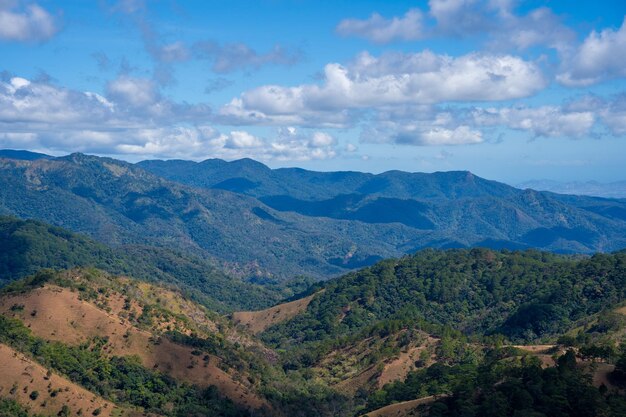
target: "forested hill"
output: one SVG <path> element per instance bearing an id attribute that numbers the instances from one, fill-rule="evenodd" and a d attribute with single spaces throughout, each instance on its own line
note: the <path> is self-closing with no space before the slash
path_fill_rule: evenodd
<path id="1" fill-rule="evenodd" d="M 125 274 L 136 278 L 169 285 L 179 286 L 191 294 L 195 294 L 197 299 L 214 311 L 225 312 L 233 310 L 265 307 L 280 300 L 284 295 L 281 291 L 244 282 L 237 278 L 225 274 L 206 261 L 189 254 L 184 254 L 168 249 L 143 246 L 126 246 L 119 248 L 111 248 L 82 235 L 73 233 L 64 229 L 33 220 L 20 220 L 12 217 L 0 216 L 0 286 L 15 280 L 37 272 L 44 268 L 63 269 L 78 267 L 95 267 L 116 274 Z"/>
<path id="2" fill-rule="evenodd" d="M 376 325 L 382 329 L 388 325 L 397 328 L 409 323 L 424 323 L 450 327 L 468 334 L 481 335 L 502 334 L 514 341 L 533 341 L 558 335 L 569 329 L 578 321 L 626 300 L 626 252 L 594 255 L 588 258 L 570 257 L 535 251 L 512 252 L 474 249 L 442 251 L 427 250 L 399 259 L 384 260 L 373 266 L 323 284 L 324 291 L 319 293 L 308 306 L 307 310 L 288 321 L 269 328 L 261 337 L 270 344 L 284 348 L 301 344 L 323 342 L 359 333 Z"/>

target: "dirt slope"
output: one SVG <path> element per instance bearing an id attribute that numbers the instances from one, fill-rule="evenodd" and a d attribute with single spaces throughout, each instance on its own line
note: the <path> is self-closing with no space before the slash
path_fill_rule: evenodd
<path id="1" fill-rule="evenodd" d="M 14 398 L 19 402 L 28 406 L 33 413 L 56 416 L 64 405 L 69 406 L 73 415 L 82 409 L 82 415 L 91 416 L 94 410 L 98 409 L 102 410 L 100 416 L 129 416 L 129 412 L 116 407 L 113 403 L 109 402 L 62 377 L 55 374 L 48 375 L 45 368 L 4 344 L 0 344 L 0 396 Z M 36 390 L 39 394 L 36 400 L 32 400 L 31 395 Z"/>
<path id="2" fill-rule="evenodd" d="M 108 336 L 109 340 L 104 349 L 111 355 L 120 356 L 137 355 L 145 367 L 151 369 L 159 369 L 175 378 L 201 386 L 215 385 L 221 393 L 240 405 L 254 409 L 267 405 L 265 401 L 253 393 L 250 388 L 235 380 L 233 376 L 220 368 L 220 358 L 209 355 L 196 356 L 192 354 L 193 349 L 172 342 L 165 338 L 159 339 L 149 332 L 137 328 L 123 318 L 107 312 L 80 298 L 78 293 L 67 289 L 50 285 L 36 289 L 26 294 L 8 296 L 0 299 L 0 313 L 18 318 L 37 336 L 49 340 L 54 340 L 73 345 L 79 344 L 96 336 Z M 12 311 L 12 306 L 20 306 L 20 311 Z"/>
<path id="3" fill-rule="evenodd" d="M 378 386 L 381 387 L 388 383 L 399 380 L 405 380 L 409 372 L 417 369 L 416 363 L 420 358 L 420 354 L 424 351 L 430 348 L 434 349 L 434 346 L 438 343 L 439 339 L 429 336 L 421 345 L 411 347 L 401 353 L 395 358 L 385 363 L 384 367 L 378 379 Z M 429 354 L 428 362 L 433 359 L 433 355 Z M 428 364 L 424 364 L 426 367 Z"/>
<path id="4" fill-rule="evenodd" d="M 267 309 L 258 311 L 238 312 L 233 313 L 232 318 L 234 322 L 247 328 L 251 333 L 256 334 L 260 333 L 271 326 L 289 320 L 305 310 L 313 299 L 319 293 L 317 293 L 304 298 L 275 306 Z"/>
<path id="5" fill-rule="evenodd" d="M 429 404 L 435 401 L 436 399 L 442 397 L 430 396 L 418 399 L 392 404 L 370 412 L 361 417 L 401 417 L 418 416 L 423 415 L 417 410 L 417 406 Z"/>

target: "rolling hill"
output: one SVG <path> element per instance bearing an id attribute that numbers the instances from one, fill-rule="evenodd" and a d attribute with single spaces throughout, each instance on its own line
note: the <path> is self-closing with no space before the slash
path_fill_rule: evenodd
<path id="1" fill-rule="evenodd" d="M 626 334 L 625 297 L 626 257 L 624 252 L 590 257 L 558 255 L 536 251 L 427 250 L 399 259 L 391 259 L 314 286 L 301 296 L 261 311 L 241 311 L 222 317 L 174 288 L 88 268 L 54 272 L 46 269 L 10 283 L 0 290 L 0 356 L 4 378 L 0 386 L 0 412 L 5 407 L 49 415 L 76 412 L 120 416 L 146 415 L 301 416 L 357 416 L 370 413 L 387 417 L 395 412 L 453 416 L 452 409 L 470 415 L 491 415 L 481 391 L 508 398 L 508 408 L 529 413 L 542 411 L 541 401 L 555 404 L 562 416 L 575 404 L 590 415 L 619 416 L 624 405 L 620 392 L 622 361 L 619 346 Z M 551 389 L 537 390 L 527 384 L 526 373 Z M 529 394 L 534 401 L 518 403 L 510 399 Z M 79 245 L 66 254 L 83 255 Z"/>

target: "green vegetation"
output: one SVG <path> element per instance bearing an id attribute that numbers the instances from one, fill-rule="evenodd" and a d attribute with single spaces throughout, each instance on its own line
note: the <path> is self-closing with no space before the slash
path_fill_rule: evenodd
<path id="1" fill-rule="evenodd" d="M 167 169 L 154 171 L 177 182 L 152 174 L 138 166 L 108 158 L 73 154 L 61 158 L 20 161 L 5 159 L 0 169 L 0 212 L 24 218 L 37 218 L 73 231 L 87 234 L 98 241 L 114 246 L 137 245 L 165 248 L 213 260 L 230 274 L 245 279 L 283 281 L 302 274 L 323 280 L 388 257 L 399 256 L 426 247 L 454 247 L 481 246 L 512 249 L 534 247 L 569 253 L 586 253 L 626 248 L 626 202 L 559 195 L 519 189 L 477 177 L 467 171 L 427 174 L 392 172 L 376 175 L 356 173 L 319 173 L 300 170 L 273 170 L 253 161 L 193 163 L 192 173 L 176 176 L 168 166 L 179 162 L 164 163 Z M 152 169 L 150 163 L 141 166 Z"/>
<path id="2" fill-rule="evenodd" d="M 611 387 L 598 389 L 591 385 L 589 370 L 574 366 L 571 352 L 559 359 L 556 367 L 542 369 L 538 357 L 506 345 L 529 342 L 557 342 L 575 349 L 579 359 L 617 365 L 610 377 L 611 385 L 626 387 L 626 317 L 615 310 L 626 302 L 626 252 L 586 256 L 567 256 L 533 251 L 458 250 L 427 250 L 399 259 L 384 260 L 373 266 L 309 288 L 304 294 L 321 291 L 304 312 L 261 333 L 261 339 L 276 349 L 272 351 L 250 337 L 238 334 L 227 319 L 200 308 L 208 315 L 195 322 L 189 314 L 169 311 L 159 299 L 165 293 L 155 288 L 126 279 L 118 279 L 93 268 L 63 272 L 44 270 L 4 286 L 0 294 L 24 293 L 49 282 L 78 292 L 81 299 L 107 310 L 108 294 L 118 293 L 124 296 L 121 315 L 139 328 L 156 332 L 153 343 L 159 343 L 159 335 L 191 348 L 199 364 L 217 355 L 224 369 L 231 369 L 280 413 L 295 416 L 353 416 L 397 402 L 435 395 L 440 396 L 426 410 L 434 417 L 486 416 L 543 417 L 622 416 L 626 400 Z M 106 355 L 106 335 L 75 347 L 34 337 L 21 322 L 0 315 L 0 340 L 89 390 L 121 406 L 131 406 L 167 416 L 200 415 L 249 415 L 218 394 L 215 388 L 204 389 L 184 384 L 154 370 L 144 368 L 137 358 Z M 428 350 L 410 360 L 416 362 L 406 378 L 377 388 L 378 377 L 386 362 L 428 341 Z M 332 386 L 367 370 L 368 379 L 353 396 Z M 18 304 L 6 306 L 12 314 L 40 316 Z M 204 329 L 201 324 L 206 318 L 214 324 Z M 137 256 L 151 266 L 157 261 Z M 157 330 L 159 323 L 177 324 Z M 141 314 L 136 313 L 135 302 L 141 306 Z"/>
<path id="3" fill-rule="evenodd" d="M 0 284 L 33 274 L 43 268 L 68 269 L 79 266 L 86 267 L 95 267 L 116 274 L 128 275 L 135 278 L 177 286 L 197 301 L 218 312 L 225 312 L 266 307 L 278 301 L 292 292 L 284 292 L 275 287 L 250 284 L 224 274 L 207 261 L 168 249 L 142 246 L 129 246 L 121 248 L 110 248 L 81 235 L 34 220 L 20 220 L 15 218 L 0 216 Z"/>
<path id="4" fill-rule="evenodd" d="M 428 250 L 396 260 L 385 260 L 373 266 L 324 284 L 325 291 L 314 299 L 306 311 L 289 321 L 270 328 L 262 335 L 262 339 L 274 346 L 286 349 L 303 344 L 317 344 L 360 333 L 371 326 L 401 326 L 408 323 L 425 322 L 430 325 L 449 326 L 470 335 L 502 334 L 514 341 L 532 341 L 555 337 L 572 327 L 574 323 L 626 299 L 626 253 L 600 254 L 587 258 L 566 257 L 537 251 L 511 252 L 474 249 L 442 251 Z"/>
<path id="5" fill-rule="evenodd" d="M 3 417 L 41 417 L 41 416 L 29 413 L 29 411 L 16 401 L 13 399 L 0 397 L 0 416 Z"/>
<path id="6" fill-rule="evenodd" d="M 488 353 L 484 361 L 479 364 L 462 364 L 451 366 L 436 364 L 424 370 L 412 372 L 405 381 L 389 384 L 369 397 L 365 411 L 370 411 L 397 401 L 404 401 L 437 394 L 441 398 L 429 406 L 428 417 L 496 417 L 509 416 L 548 417 L 590 417 L 597 416 L 616 417 L 626 415 L 626 398 L 615 391 L 595 388 L 591 384 L 589 375 L 576 366 L 575 354 L 571 350 L 558 359 L 556 367 L 542 369 L 540 361 L 531 355 L 512 356 L 513 351 L 496 349 Z"/>

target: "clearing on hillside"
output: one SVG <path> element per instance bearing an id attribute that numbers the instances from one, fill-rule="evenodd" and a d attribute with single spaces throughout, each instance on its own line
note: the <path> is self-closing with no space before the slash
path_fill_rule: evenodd
<path id="1" fill-rule="evenodd" d="M 236 312 L 232 314 L 232 318 L 235 323 L 243 326 L 249 330 L 252 334 L 258 334 L 262 332 L 273 325 L 289 320 L 307 309 L 308 306 L 315 296 L 319 294 L 319 292 L 307 297 L 286 303 L 277 305 L 264 310 L 243 312 Z"/>

